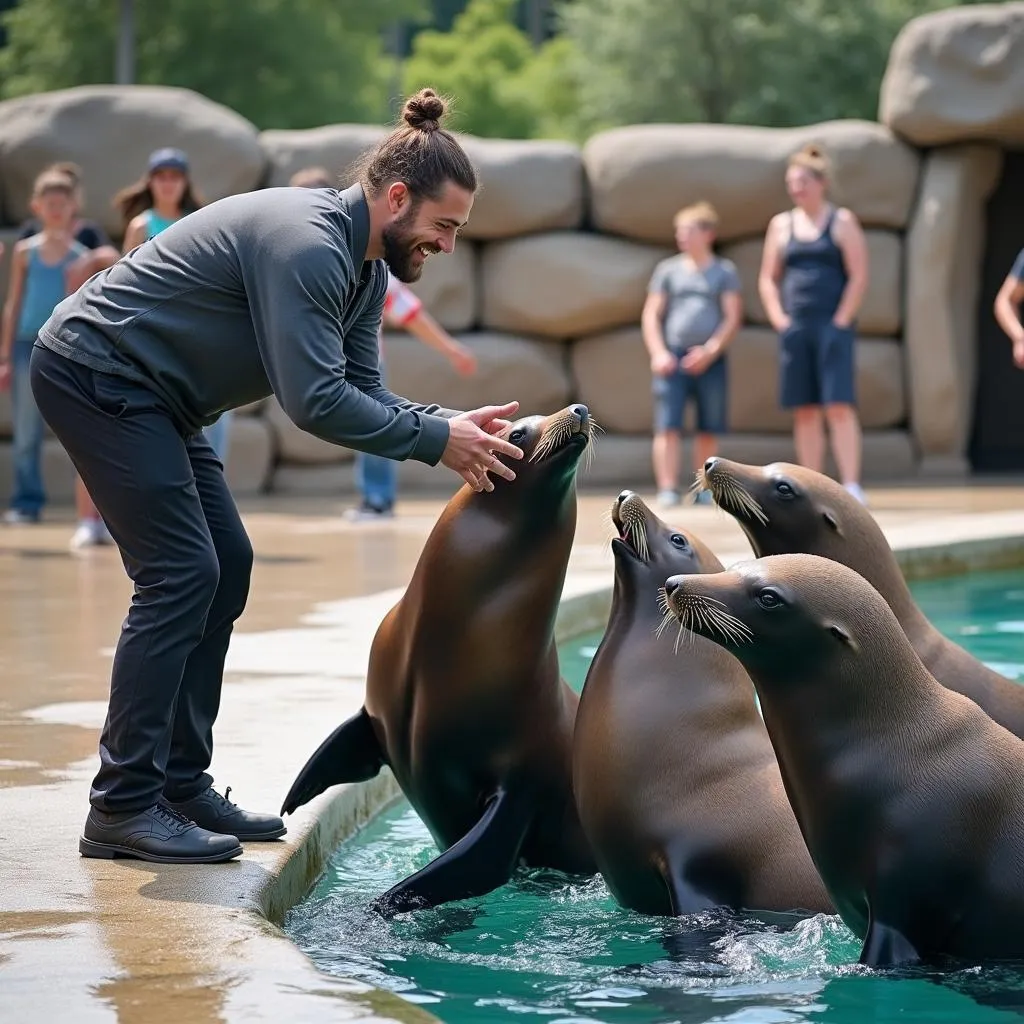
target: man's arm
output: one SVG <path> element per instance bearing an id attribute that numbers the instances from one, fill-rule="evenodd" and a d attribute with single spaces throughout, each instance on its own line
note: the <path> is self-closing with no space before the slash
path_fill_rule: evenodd
<path id="1" fill-rule="evenodd" d="M 304 225 L 293 230 L 273 232 L 254 252 L 243 253 L 241 268 L 257 341 L 270 383 L 285 413 L 302 429 L 329 442 L 400 461 L 409 458 L 436 466 L 448 442 L 449 427 L 438 406 L 417 405 L 393 395 L 380 384 L 377 331 L 382 313 L 385 283 L 382 277 L 364 315 L 347 339 L 342 335 L 343 300 L 354 289 L 356 276 L 349 254 L 334 248 L 321 232 Z"/>
<path id="2" fill-rule="evenodd" d="M 380 372 L 379 353 L 379 339 L 384 307 L 387 274 L 381 276 L 384 283 L 379 292 L 370 298 L 365 311 L 350 331 L 345 342 L 347 362 L 346 379 L 363 393 L 386 406 L 438 417 L 448 418 L 462 414 L 459 410 L 446 409 L 436 404 L 419 404 L 396 395 L 383 385 Z"/>

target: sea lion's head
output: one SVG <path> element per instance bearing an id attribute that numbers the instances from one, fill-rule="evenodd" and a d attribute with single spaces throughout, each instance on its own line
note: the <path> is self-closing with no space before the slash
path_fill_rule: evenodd
<path id="1" fill-rule="evenodd" d="M 617 534 L 611 543 L 615 566 L 616 586 L 627 586 L 633 592 L 648 590 L 654 600 L 667 575 L 722 572 L 723 566 L 713 552 L 693 533 L 667 524 L 654 514 L 638 494 L 624 489 L 612 503 L 610 517 Z"/>
<path id="2" fill-rule="evenodd" d="M 832 676 L 870 651 L 887 650 L 895 662 L 912 649 L 889 606 L 877 591 L 857 572 L 832 560 L 808 553 L 769 556 L 736 564 L 723 572 L 703 575 L 676 575 L 664 581 L 666 607 L 683 628 L 717 643 L 738 658 L 756 680 L 794 681 L 822 677 L 826 667 Z M 885 657 L 880 657 L 872 667 L 877 678 L 889 668 Z"/>
<path id="3" fill-rule="evenodd" d="M 560 490 L 573 483 L 581 456 L 592 451 L 593 435 L 596 429 L 586 405 L 576 403 L 545 417 L 538 415 L 524 417 L 511 423 L 500 435 L 524 451 L 522 460 L 514 460 L 502 455 L 495 456 L 513 469 L 516 475 L 515 481 L 507 481 L 499 477 L 492 477 L 496 492 L 514 488 L 521 491 L 524 487 L 546 489 L 550 487 Z"/>
<path id="4" fill-rule="evenodd" d="M 868 551 L 881 534 L 872 514 L 840 484 L 825 475 L 793 464 L 778 462 L 763 466 L 753 466 L 713 457 L 705 463 L 700 475 L 700 483 L 709 490 L 716 505 L 732 515 L 744 531 L 757 557 L 791 553 L 815 554 L 848 564 L 859 571 L 868 567 L 856 564 L 858 553 L 857 537 L 870 537 Z"/>

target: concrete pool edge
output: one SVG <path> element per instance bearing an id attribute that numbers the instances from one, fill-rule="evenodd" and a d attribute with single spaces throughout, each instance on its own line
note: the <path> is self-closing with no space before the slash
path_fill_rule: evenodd
<path id="1" fill-rule="evenodd" d="M 294 944 L 281 927 L 289 910 L 307 897 L 339 843 L 352 836 L 374 816 L 402 795 L 387 770 L 373 780 L 341 787 L 312 801 L 300 826 L 289 823 L 296 838 L 274 863 L 265 863 L 266 874 L 244 903 L 252 925 L 278 942 L 285 942 L 306 961 L 313 983 L 329 984 L 328 979 Z M 887 531 L 897 560 L 908 579 L 916 580 L 970 572 L 983 572 L 1024 566 L 1024 518 L 1019 513 L 955 517 L 925 527 Z M 612 591 L 608 572 L 573 573 L 568 578 L 556 622 L 556 640 L 561 644 L 574 637 L 600 629 L 606 624 Z M 427 1010 L 390 992 L 365 986 L 366 991 L 352 991 L 351 1000 L 371 1008 L 375 1019 L 393 1021 L 439 1021 Z M 751 557 L 750 551 L 723 552 L 724 564 Z"/>

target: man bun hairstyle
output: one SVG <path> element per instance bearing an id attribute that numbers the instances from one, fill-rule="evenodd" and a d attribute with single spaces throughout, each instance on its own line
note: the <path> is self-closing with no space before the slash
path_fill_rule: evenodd
<path id="1" fill-rule="evenodd" d="M 439 199 L 448 181 L 469 192 L 476 193 L 478 185 L 476 172 L 469 158 L 453 135 L 441 125 L 450 104 L 432 89 L 424 88 L 407 99 L 403 107 L 400 123 L 379 145 L 364 158 L 358 177 L 371 197 L 377 196 L 395 181 L 403 181 L 415 199 Z"/>
<path id="2" fill-rule="evenodd" d="M 822 148 L 814 143 L 808 143 L 789 158 L 788 166 L 797 166 L 807 170 L 823 181 L 828 181 L 830 168 L 828 159 Z"/>

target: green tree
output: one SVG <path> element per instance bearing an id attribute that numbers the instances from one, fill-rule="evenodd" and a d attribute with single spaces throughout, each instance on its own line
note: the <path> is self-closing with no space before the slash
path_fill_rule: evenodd
<path id="1" fill-rule="evenodd" d="M 834 118 L 876 117 L 879 87 L 892 42 L 905 21 L 927 11 L 954 5 L 955 0 L 570 0 L 563 0 L 558 13 L 567 39 L 573 44 L 567 55 L 577 90 L 579 133 L 635 122 L 726 122 L 789 127 Z"/>
<path id="2" fill-rule="evenodd" d="M 465 9 L 454 18 L 451 32 L 422 31 L 415 38 L 412 54 L 405 64 L 403 75 L 404 91 L 409 93 L 427 85 L 453 97 L 452 127 L 471 134 L 494 137 L 521 138 L 530 137 L 536 129 L 540 115 L 536 94 L 523 86 L 522 77 L 529 72 L 535 55 L 529 39 L 513 22 L 516 0 L 471 0 Z"/>
<path id="3" fill-rule="evenodd" d="M 301 128 L 342 121 L 378 122 L 389 118 L 390 67 L 381 43 L 381 30 L 399 17 L 418 17 L 425 10 L 423 0 L 249 0 L 244 4 L 215 0 L 147 0 L 136 5 L 136 78 L 139 83 L 189 87 L 235 110 L 262 128 Z M 0 93 L 6 97 L 113 80 L 119 4 L 116 0 L 24 0 L 2 16 L 9 43 L 0 53 Z"/>

